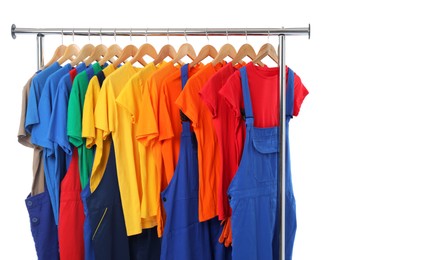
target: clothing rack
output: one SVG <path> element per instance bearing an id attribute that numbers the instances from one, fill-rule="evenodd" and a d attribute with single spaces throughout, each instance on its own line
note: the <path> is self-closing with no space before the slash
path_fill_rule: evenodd
<path id="1" fill-rule="evenodd" d="M 281 231 L 285 229 L 285 127 L 283 123 L 285 120 L 285 103 L 286 99 L 285 76 L 285 46 L 286 36 L 302 36 L 307 35 L 309 39 L 311 30 L 310 23 L 308 27 L 288 28 L 194 28 L 18 28 L 13 24 L 11 27 L 11 35 L 14 40 L 17 34 L 36 34 L 37 44 L 37 61 L 38 69 L 44 65 L 43 52 L 43 43 L 45 35 L 88 36 L 146 36 L 205 36 L 245 36 L 249 35 L 254 36 L 278 36 L 278 46 L 280 94 L 280 131 L 279 142 L 280 146 L 279 167 L 279 188 L 278 200 L 280 201 Z M 285 232 L 280 232 L 280 249 L 279 260 L 285 260 Z"/>

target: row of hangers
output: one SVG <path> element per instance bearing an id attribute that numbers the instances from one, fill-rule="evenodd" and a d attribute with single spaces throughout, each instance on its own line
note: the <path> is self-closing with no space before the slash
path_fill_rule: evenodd
<path id="1" fill-rule="evenodd" d="M 169 58 L 173 64 L 183 64 L 182 59 L 187 56 L 192 60 L 190 66 L 194 66 L 208 57 L 212 58 L 212 64 L 215 65 L 228 57 L 232 59 L 232 64 L 234 65 L 240 62 L 247 57 L 255 64 L 260 66 L 264 66 L 262 59 L 268 56 L 279 65 L 277 52 L 271 43 L 263 44 L 257 53 L 251 45 L 247 43 L 243 44 L 237 51 L 232 44 L 228 43 L 224 44 L 218 52 L 215 47 L 209 44 L 203 46 L 197 55 L 192 45 L 188 43 L 181 44 L 177 52 L 172 45 L 168 44 L 164 45 L 158 53 L 153 45 L 146 43 L 142 44 L 139 48 L 132 44 L 127 45 L 123 49 L 117 44 L 113 44 L 108 47 L 102 44 L 95 46 L 89 43 L 80 48 L 75 43 L 67 46 L 61 44 L 55 51 L 50 61 L 43 66 L 47 67 L 56 62 L 62 64 L 67 61 L 74 67 L 83 61 L 87 66 L 96 60 L 102 66 L 106 62 L 110 62 L 116 66 L 123 63 L 129 62 L 132 64 L 138 62 L 144 66 L 148 63 L 144 59 L 145 56 L 150 56 L 153 60 L 154 64 L 156 65 Z"/>

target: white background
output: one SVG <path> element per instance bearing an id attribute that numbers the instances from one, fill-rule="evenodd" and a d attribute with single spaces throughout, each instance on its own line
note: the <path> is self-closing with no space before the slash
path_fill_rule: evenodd
<path id="1" fill-rule="evenodd" d="M 2 175 L 0 185 L 0 259 L 36 259 L 27 213 L 24 201 L 31 188 L 32 151 L 18 144 L 16 136 L 21 105 L 21 92 L 23 86 L 36 69 L 36 42 L 34 36 L 20 35 L 14 41 L 10 36 L 10 27 L 13 22 L 19 27 L 241 27 L 303 27 L 311 23 L 312 29 L 311 41 L 304 37 L 291 37 L 287 39 L 287 64 L 299 74 L 310 93 L 304 102 L 299 116 L 290 123 L 292 157 L 293 181 L 297 203 L 298 227 L 294 252 L 294 260 L 327 259 L 421 259 L 421 185 L 420 181 L 421 167 L 420 81 L 421 69 L 421 20 L 417 1 L 328 1 L 299 0 L 295 1 L 175 1 L 87 1 L 75 0 L 63 1 L 0 1 L 1 86 L 0 107 L 1 128 L 0 141 L 2 148 L 1 161 Z M 47 36 L 45 40 L 45 61 L 49 59 L 61 40 L 60 36 Z M 198 50 L 207 43 L 206 37 L 190 37 L 189 41 Z M 248 37 L 248 42 L 257 49 L 267 41 L 266 37 Z M 218 48 L 227 40 L 223 37 L 210 37 L 209 43 Z M 229 41 L 237 48 L 246 41 L 244 37 L 230 37 Z M 148 38 L 158 48 L 167 42 L 167 38 Z M 173 37 L 169 41 L 177 48 L 185 40 Z M 146 41 L 141 37 L 133 37 L 133 43 L 139 46 Z M 76 37 L 75 42 L 80 46 L 88 42 L 87 38 Z M 123 47 L 129 40 L 118 36 L 117 42 Z M 111 36 L 102 40 L 108 45 L 114 42 Z M 71 37 L 64 37 L 64 44 L 72 43 Z M 278 39 L 272 36 L 269 41 L 275 45 Z M 99 39 L 92 37 L 91 43 L 99 43 Z"/>

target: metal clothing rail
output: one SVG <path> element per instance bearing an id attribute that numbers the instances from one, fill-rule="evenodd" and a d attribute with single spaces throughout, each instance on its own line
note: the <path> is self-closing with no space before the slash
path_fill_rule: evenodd
<path id="1" fill-rule="evenodd" d="M 280 249 L 279 260 L 285 260 L 285 163 L 285 123 L 286 93 L 285 82 L 285 36 L 303 36 L 307 35 L 310 39 L 310 23 L 308 27 L 288 28 L 18 28 L 13 24 L 11 27 L 11 35 L 14 40 L 17 34 L 37 34 L 37 51 L 38 69 L 43 66 L 43 40 L 45 35 L 96 36 L 191 36 L 223 36 L 227 35 L 234 36 L 245 36 L 249 35 L 256 36 L 278 36 L 279 79 L 280 89 L 280 128 L 279 143 L 280 147 L 279 166 L 279 188 L 278 201 L 280 201 L 280 209 L 281 223 L 279 232 L 280 236 Z"/>

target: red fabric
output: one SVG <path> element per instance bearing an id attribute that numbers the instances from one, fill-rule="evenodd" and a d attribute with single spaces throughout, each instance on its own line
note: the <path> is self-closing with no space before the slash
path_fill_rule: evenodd
<path id="1" fill-rule="evenodd" d="M 266 67 L 260 67 L 251 63 L 246 64 L 247 71 L 254 118 L 254 125 L 257 127 L 273 127 L 279 125 L 279 69 L 276 67 L 272 68 Z M 238 70 L 230 77 L 219 93 L 225 98 L 231 108 L 235 113 L 237 117 L 242 117 L 241 112 L 244 107 L 242 92 L 240 73 Z M 297 116 L 299 113 L 301 105 L 308 92 L 304 85 L 303 85 L 299 76 L 295 72 L 294 81 L 294 111 L 293 115 Z M 288 76 L 288 73 L 286 73 L 286 80 Z"/>
<path id="2" fill-rule="evenodd" d="M 221 182 L 218 183 L 217 190 L 218 197 L 217 205 L 218 215 L 220 220 L 226 219 L 227 217 L 231 216 L 231 210 L 227 196 L 227 190 L 237 170 L 241 157 L 241 150 L 239 150 L 236 144 L 240 142 L 244 139 L 245 129 L 239 120 L 240 120 L 230 108 L 228 105 L 218 93 L 230 76 L 236 72 L 237 68 L 232 66 L 232 63 L 228 63 L 209 79 L 199 93 L 201 98 L 208 107 L 212 114 L 213 118 L 213 122 L 216 132 L 220 149 L 221 164 L 220 177 Z M 236 129 L 237 125 L 241 128 Z"/>
<path id="3" fill-rule="evenodd" d="M 84 211 L 80 193 L 81 193 L 81 186 L 79 174 L 78 157 L 78 153 L 77 148 L 74 148 L 70 165 L 66 174 L 61 183 L 60 202 L 59 216 L 58 233 L 60 257 L 61 260 L 84 260 L 84 239 L 83 235 L 84 227 Z"/>
<path id="4" fill-rule="evenodd" d="M 71 82 L 75 81 L 74 80 L 74 79 L 78 73 L 76 69 L 77 68 L 73 68 L 69 73 L 70 74 Z"/>

